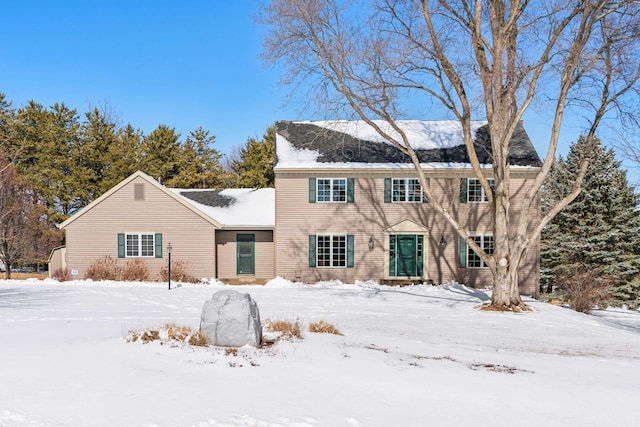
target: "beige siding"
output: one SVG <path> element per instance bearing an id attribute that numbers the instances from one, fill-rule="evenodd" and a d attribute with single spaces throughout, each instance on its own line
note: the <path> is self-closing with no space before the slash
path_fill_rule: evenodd
<path id="1" fill-rule="evenodd" d="M 58 247 L 53 250 L 50 256 L 48 263 L 48 271 L 49 277 L 52 277 L 52 274 L 58 270 L 63 270 L 67 268 L 66 247 Z"/>
<path id="2" fill-rule="evenodd" d="M 458 237 L 441 216 L 427 203 L 384 203 L 384 177 L 412 177 L 411 171 L 397 171 L 389 172 L 352 170 L 347 172 L 322 172 L 315 173 L 279 172 L 276 176 L 276 226 L 275 230 L 276 275 L 311 282 L 322 280 L 337 279 L 347 282 L 360 280 L 388 278 L 387 243 L 389 233 L 384 230 L 408 220 L 427 229 L 425 240 L 424 274 L 422 279 L 440 283 L 454 280 L 478 287 L 492 284 L 489 269 L 460 269 L 458 258 Z M 459 203 L 459 175 L 452 178 L 436 174 L 430 177 L 430 185 L 435 197 L 454 215 L 467 230 L 477 233 L 491 233 L 492 227 L 489 206 L 483 203 Z M 355 239 L 354 268 L 309 268 L 309 234 L 353 234 Z M 333 178 L 355 177 L 355 203 L 309 203 L 308 180 L 309 176 Z M 523 293 L 536 294 L 538 286 L 538 243 L 524 261 L 520 280 Z M 526 176 L 512 178 L 512 190 L 513 196 L 512 215 L 518 215 L 523 193 L 528 188 Z M 368 243 L 371 236 L 375 243 L 374 250 L 369 250 Z M 438 245 L 442 237 L 447 243 L 443 249 Z M 539 215 L 537 204 L 530 214 Z"/>
<path id="3" fill-rule="evenodd" d="M 218 278 L 223 281 L 252 283 L 257 282 L 263 283 L 268 280 L 274 278 L 274 250 L 273 231 L 240 231 L 218 230 L 216 234 L 218 261 Z M 237 275 L 237 234 L 252 234 L 255 238 L 254 250 L 255 258 L 255 275 Z"/>
<path id="4" fill-rule="evenodd" d="M 88 211 L 66 226 L 67 259 L 69 270 L 78 270 L 78 277 L 84 277 L 88 265 L 95 260 L 105 256 L 118 257 L 117 233 L 161 233 L 163 237 L 163 258 L 144 258 L 150 270 L 152 278 L 157 278 L 161 268 L 167 265 L 166 247 L 170 242 L 173 248 L 172 261 L 184 261 L 192 275 L 201 278 L 215 278 L 215 227 L 204 219 L 185 206 L 142 178 L 137 177 L 95 205 Z M 135 183 L 144 185 L 144 200 L 134 200 Z M 118 259 L 119 264 L 124 265 L 127 259 Z"/>

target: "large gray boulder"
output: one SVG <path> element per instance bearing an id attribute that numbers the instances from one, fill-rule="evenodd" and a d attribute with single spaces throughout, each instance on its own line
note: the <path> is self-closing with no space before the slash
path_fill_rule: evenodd
<path id="1" fill-rule="evenodd" d="M 201 315 L 200 330 L 208 336 L 211 345 L 234 347 L 239 347 L 249 344 L 257 347 L 261 344 L 262 330 L 257 304 L 248 293 L 242 293 L 232 290 L 222 290 L 213 294 L 212 299 L 205 302 Z"/>

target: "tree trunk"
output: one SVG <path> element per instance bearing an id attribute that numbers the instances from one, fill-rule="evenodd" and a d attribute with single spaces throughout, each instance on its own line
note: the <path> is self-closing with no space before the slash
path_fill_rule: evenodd
<path id="1" fill-rule="evenodd" d="M 519 294 L 517 267 L 512 265 L 501 265 L 505 263 L 498 262 L 496 268 L 493 272 L 493 276 L 494 280 L 492 294 L 491 303 L 483 308 L 487 310 L 498 311 L 515 311 L 517 312 L 530 310 L 522 300 Z"/>

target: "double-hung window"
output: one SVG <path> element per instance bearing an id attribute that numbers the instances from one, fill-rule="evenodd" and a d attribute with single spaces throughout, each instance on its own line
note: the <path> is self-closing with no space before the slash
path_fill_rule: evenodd
<path id="1" fill-rule="evenodd" d="M 318 234 L 309 236 L 309 266 L 322 268 L 325 267 L 352 268 L 354 265 L 354 236 L 343 234 Z"/>
<path id="2" fill-rule="evenodd" d="M 423 191 L 419 178 L 385 178 L 384 183 L 384 203 L 424 203 L 428 202 L 427 198 Z M 427 176 L 427 185 L 430 185 L 430 180 Z"/>
<path id="3" fill-rule="evenodd" d="M 309 178 L 309 203 L 354 203 L 354 178 Z"/>
<path id="4" fill-rule="evenodd" d="M 346 267 L 346 235 L 317 235 L 317 267 Z"/>
<path id="5" fill-rule="evenodd" d="M 162 234 L 158 233 L 122 233 L 118 234 L 118 258 L 133 257 L 149 257 L 162 258 Z"/>
<path id="6" fill-rule="evenodd" d="M 419 180 L 415 178 L 392 178 L 392 202 L 422 202 L 422 189 Z"/>
<path id="7" fill-rule="evenodd" d="M 126 257 L 154 257 L 154 234 L 126 234 Z"/>
<path id="8" fill-rule="evenodd" d="M 475 268 L 486 268 L 487 266 L 481 258 L 460 238 L 460 259 L 462 267 Z M 487 255 L 493 255 L 494 243 L 493 235 L 472 235 L 471 237 L 475 243 L 487 253 Z"/>
<path id="9" fill-rule="evenodd" d="M 484 189 L 481 184 L 479 179 L 475 178 L 463 178 L 461 181 L 461 197 L 460 201 L 464 203 L 484 203 L 488 202 L 488 197 Z M 488 178 L 489 186 L 490 184 L 491 189 L 494 189 L 495 183 L 493 178 Z"/>
<path id="10" fill-rule="evenodd" d="M 346 202 L 347 185 L 346 178 L 317 178 L 317 202 Z"/>

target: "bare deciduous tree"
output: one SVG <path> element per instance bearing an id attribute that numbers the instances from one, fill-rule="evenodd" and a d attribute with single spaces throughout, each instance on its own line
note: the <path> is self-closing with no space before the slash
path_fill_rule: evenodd
<path id="1" fill-rule="evenodd" d="M 359 117 L 412 159 L 422 186 L 435 208 L 489 267 L 493 276 L 492 309 L 522 310 L 527 308 L 519 296 L 517 270 L 523 256 L 547 223 L 579 194 L 581 182 L 588 164 L 584 163 L 573 190 L 540 218 L 528 215 L 554 159 L 564 115 L 568 111 L 585 118 L 584 131 L 587 139 L 593 138 L 604 117 L 630 113 L 629 106 L 637 111 L 639 4 L 636 0 L 544 0 L 533 2 L 526 0 L 420 0 L 272 0 L 261 11 L 258 21 L 269 26 L 263 55 L 267 62 L 282 65 L 285 71 L 282 83 L 294 88 L 304 88 L 305 97 L 330 111 Z M 480 248 L 446 208 L 436 202 L 427 184 L 416 153 L 396 120 L 409 115 L 423 114 L 437 103 L 460 122 L 473 171 L 489 196 L 494 226 L 494 253 L 490 256 Z M 514 223 L 510 216 L 510 187 L 509 143 L 518 123 L 533 102 L 550 102 L 554 112 L 546 157 Z M 475 151 L 471 123 L 473 116 L 486 118 L 491 138 L 495 192 L 491 190 Z M 385 120 L 401 136 L 395 139 L 372 120 Z"/>

